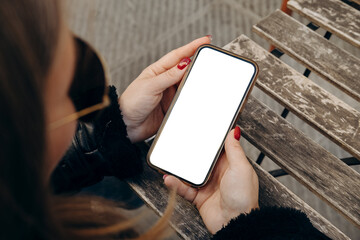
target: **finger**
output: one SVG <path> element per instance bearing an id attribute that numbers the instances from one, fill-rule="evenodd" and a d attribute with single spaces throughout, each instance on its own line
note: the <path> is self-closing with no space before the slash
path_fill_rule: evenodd
<path id="1" fill-rule="evenodd" d="M 163 112 L 167 112 L 176 93 L 177 89 L 176 87 L 169 87 L 171 88 L 167 88 L 163 93 L 163 95 L 160 103 L 162 108 Z"/>
<path id="2" fill-rule="evenodd" d="M 211 37 L 206 36 L 197 39 L 193 41 L 188 44 L 174 50 L 170 52 L 161 58 L 156 62 L 150 65 L 149 68 L 157 75 L 171 68 L 179 63 L 181 59 L 185 58 L 186 57 L 191 57 L 201 45 L 208 44 L 211 42 Z"/>
<path id="3" fill-rule="evenodd" d="M 168 175 L 164 175 L 164 182 L 167 187 L 171 189 L 176 189 L 178 195 L 179 195 L 190 202 L 193 203 L 197 195 L 198 191 L 198 190 L 189 186 L 185 184 L 181 181 L 175 177 L 173 176 Z"/>
<path id="4" fill-rule="evenodd" d="M 164 91 L 166 89 L 174 85 L 179 82 L 183 77 L 185 73 L 187 68 L 191 61 L 189 58 L 184 58 L 175 66 L 159 75 L 154 78 L 154 83 L 150 85 L 154 86 L 154 90 L 156 93 L 160 93 Z"/>
<path id="5" fill-rule="evenodd" d="M 242 148 L 238 139 L 236 139 L 234 135 L 235 131 L 235 129 L 234 129 L 229 132 L 225 141 L 225 151 L 229 164 L 229 168 L 236 167 L 246 165 L 250 165 Z M 237 137 L 239 138 L 240 136 L 237 131 Z"/>

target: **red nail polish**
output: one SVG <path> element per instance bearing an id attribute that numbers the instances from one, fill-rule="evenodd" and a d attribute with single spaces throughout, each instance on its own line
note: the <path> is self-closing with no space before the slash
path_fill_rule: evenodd
<path id="1" fill-rule="evenodd" d="M 206 35 L 206 38 L 207 36 L 210 40 L 211 42 L 212 40 L 212 35 Z"/>
<path id="2" fill-rule="evenodd" d="M 165 179 L 168 175 L 166 174 L 164 175 L 163 176 L 164 181 Z"/>
<path id="3" fill-rule="evenodd" d="M 234 138 L 237 140 L 239 140 L 241 135 L 241 131 L 239 126 L 236 126 L 235 129 L 234 134 Z"/>
<path id="4" fill-rule="evenodd" d="M 185 58 L 183 58 L 177 66 L 177 68 L 181 70 L 185 68 L 187 66 L 188 66 L 191 61 L 191 59 L 187 57 Z"/>

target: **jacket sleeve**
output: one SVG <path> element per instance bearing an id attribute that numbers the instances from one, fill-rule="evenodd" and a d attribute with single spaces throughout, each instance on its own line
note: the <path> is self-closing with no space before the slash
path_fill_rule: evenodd
<path id="1" fill-rule="evenodd" d="M 84 123 L 80 121 L 70 147 L 52 174 L 51 179 L 52 188 L 55 193 L 62 193 L 66 192 L 77 191 L 84 187 L 94 184 L 102 180 L 104 176 L 115 176 L 120 178 L 124 178 L 132 176 L 142 171 L 142 166 L 137 147 L 131 143 L 127 135 L 126 126 L 122 118 L 118 102 L 118 98 L 115 87 L 111 86 L 109 89 L 109 96 L 111 101 L 111 105 L 102 111 L 99 116 L 92 123 Z"/>
<path id="2" fill-rule="evenodd" d="M 330 239 L 314 227 L 313 226 L 310 221 L 304 213 L 298 210 L 290 208 L 274 207 L 264 207 L 260 209 L 253 210 L 248 214 L 242 214 L 230 221 L 228 225 L 224 227 L 215 234 L 212 239 L 215 240 L 225 239 L 229 240 L 236 239 L 278 239 L 276 240 L 289 239 Z"/>

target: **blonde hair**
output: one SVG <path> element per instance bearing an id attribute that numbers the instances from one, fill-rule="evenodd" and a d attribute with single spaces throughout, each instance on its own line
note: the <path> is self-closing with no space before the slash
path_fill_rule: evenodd
<path id="1" fill-rule="evenodd" d="M 122 238 L 149 239 L 158 238 L 168 233 L 168 224 L 175 202 L 175 192 L 171 193 L 169 204 L 162 218 L 148 231 L 136 237 L 130 229 L 138 223 L 138 218 L 132 219 L 126 219 L 118 209 L 117 203 L 98 197 L 85 196 L 67 197 L 51 196 L 49 188 L 45 184 L 44 153 L 46 148 L 43 97 L 44 88 L 47 74 L 53 61 L 63 19 L 62 7 L 59 0 L 2 0 L 0 6 L 0 145 L 0 224 L 2 228 L 0 232 L 0 239 L 118 239 Z"/>
<path id="2" fill-rule="evenodd" d="M 126 219 L 115 202 L 100 197 L 90 196 L 79 196 L 68 198 L 58 197 L 54 198 L 54 213 L 60 221 L 67 234 L 65 234 L 73 239 L 134 239 L 138 240 L 153 239 L 159 239 L 164 238 L 172 233 L 168 224 L 172 214 L 176 200 L 176 192 L 171 190 L 169 197 L 169 203 L 162 217 L 147 231 L 138 236 L 132 229 L 146 214 L 141 214 L 133 219 Z"/>

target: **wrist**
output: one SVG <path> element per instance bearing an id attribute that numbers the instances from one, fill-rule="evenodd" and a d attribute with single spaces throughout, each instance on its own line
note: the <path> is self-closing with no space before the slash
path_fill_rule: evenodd
<path id="1" fill-rule="evenodd" d="M 127 137 L 130 139 L 131 143 L 135 143 L 135 137 L 133 133 L 134 131 L 132 127 L 131 126 L 131 122 L 128 118 L 126 112 L 127 112 L 125 108 L 124 110 L 124 105 L 125 105 L 122 99 L 122 97 L 121 95 L 118 99 L 119 107 L 123 121 L 125 125 L 127 134 Z"/>
<path id="2" fill-rule="evenodd" d="M 223 210 L 222 215 L 222 220 L 223 218 L 222 225 L 223 226 L 227 226 L 231 221 L 235 219 L 240 215 L 244 214 L 246 215 L 254 211 L 259 210 L 259 206 L 258 202 L 250 202 L 252 203 L 245 204 L 246 207 L 241 207 L 240 209 L 242 210 L 237 211 L 233 209 Z M 220 230 L 219 228 L 218 230 Z"/>
<path id="3" fill-rule="evenodd" d="M 138 140 L 136 137 L 136 133 L 135 135 L 134 132 L 131 128 L 127 127 L 126 126 L 127 131 L 127 135 L 131 142 L 131 143 L 135 143 L 139 141 Z"/>
<path id="4" fill-rule="evenodd" d="M 135 143 L 137 141 L 136 138 L 135 129 L 132 128 L 130 123 L 126 116 L 124 114 L 123 116 L 123 120 L 125 124 L 127 135 L 128 138 L 130 139 L 131 143 Z"/>

